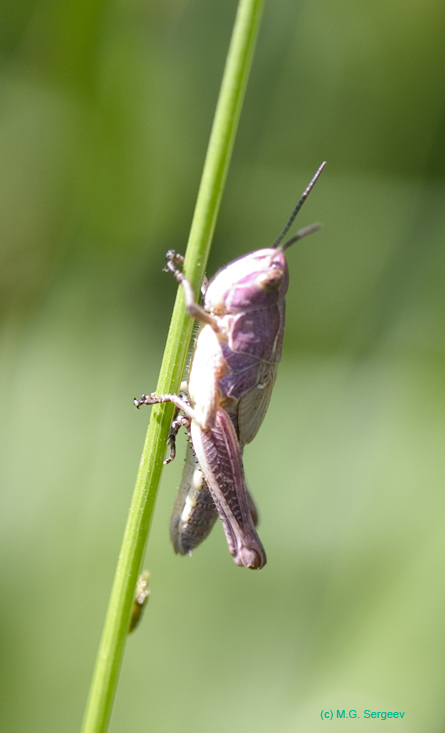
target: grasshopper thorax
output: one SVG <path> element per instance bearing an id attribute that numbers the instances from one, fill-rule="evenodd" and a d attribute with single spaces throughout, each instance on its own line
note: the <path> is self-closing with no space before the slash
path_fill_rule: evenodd
<path id="1" fill-rule="evenodd" d="M 278 249 L 269 248 L 253 252 L 234 261 L 219 271 L 210 282 L 205 297 L 205 306 L 207 310 L 217 315 L 250 311 L 272 306 L 284 299 L 288 286 L 288 269 L 284 252 Z"/>

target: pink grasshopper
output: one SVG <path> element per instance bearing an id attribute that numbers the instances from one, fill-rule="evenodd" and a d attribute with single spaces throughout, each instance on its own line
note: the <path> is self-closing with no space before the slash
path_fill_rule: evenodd
<path id="1" fill-rule="evenodd" d="M 258 250 L 236 260 L 220 270 L 208 284 L 202 306 L 196 302 L 191 284 L 178 268 L 184 259 L 173 251 L 167 252 L 167 267 L 183 287 L 188 314 L 202 324 L 196 342 L 185 390 L 187 396 L 149 394 L 133 402 L 137 405 L 171 402 L 176 406 L 176 415 L 169 438 L 172 449 L 168 463 L 174 456 L 174 439 L 181 425 L 188 427 L 190 440 L 183 476 L 171 521 L 171 534 L 175 549 L 182 554 L 190 553 L 209 533 L 218 513 L 223 525 L 229 549 L 236 564 L 255 569 L 262 568 L 266 562 L 265 552 L 255 528 L 256 510 L 246 486 L 242 460 L 243 447 L 254 439 L 266 414 L 281 357 L 285 322 L 285 298 L 289 280 L 285 251 L 291 244 L 319 229 L 321 225 L 315 224 L 300 230 L 286 244 L 281 242 L 325 166 L 323 162 L 304 192 L 285 227 L 271 248 Z"/>

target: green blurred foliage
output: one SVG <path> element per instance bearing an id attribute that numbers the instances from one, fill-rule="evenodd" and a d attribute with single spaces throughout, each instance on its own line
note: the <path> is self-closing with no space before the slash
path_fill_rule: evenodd
<path id="1" fill-rule="evenodd" d="M 300 216 L 300 225 L 323 219 L 324 230 L 289 253 L 291 277 L 284 356 L 266 424 L 246 454 L 246 471 L 261 511 L 260 533 L 269 556 L 266 570 L 255 574 L 233 566 L 219 526 L 192 559 L 175 557 L 168 538 L 168 519 L 182 466 L 180 457 L 164 474 L 146 562 L 152 577 L 151 598 L 141 626 L 130 639 L 110 731 L 319 731 L 321 709 L 406 710 L 404 721 L 385 721 L 386 728 L 426 732 L 443 730 L 445 663 L 445 516 L 444 183 L 445 137 L 444 52 L 445 6 L 437 0 L 275 2 L 267 4 L 209 268 L 210 274 L 237 255 L 272 243 L 318 164 L 325 158 L 329 165 Z M 132 397 L 154 388 L 176 286 L 161 270 L 166 248 L 184 250 L 235 10 L 235 2 L 193 0 L 89 0 L 7 0 L 0 9 L 0 244 L 2 510 L 1 514 L 2 598 L 0 614 L 2 700 L 1 731 L 74 732 L 79 729 L 148 416 L 132 409 Z M 373 723 L 361 720 L 330 722 L 333 727 L 357 731 Z"/>

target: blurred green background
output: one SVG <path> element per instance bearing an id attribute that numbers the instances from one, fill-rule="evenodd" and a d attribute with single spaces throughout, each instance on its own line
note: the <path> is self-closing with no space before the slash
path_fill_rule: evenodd
<path id="1" fill-rule="evenodd" d="M 182 465 L 181 457 L 164 471 L 146 562 L 152 575 L 150 603 L 141 627 L 129 640 L 110 731 L 245 733 L 371 729 L 377 721 L 320 721 L 321 709 L 405 711 L 404 721 L 385 721 L 386 728 L 426 733 L 445 730 L 445 635 L 445 206 L 445 6 L 440 0 L 311 0 L 268 0 L 209 266 L 209 274 L 238 255 L 272 243 L 321 160 L 329 164 L 300 216 L 300 226 L 322 219 L 324 230 L 288 253 L 291 277 L 284 355 L 269 413 L 260 434 L 245 453 L 246 473 L 261 512 L 260 532 L 269 562 L 260 574 L 234 566 L 219 525 L 191 560 L 173 555 L 167 526 Z M 10 733 L 74 733 L 79 730 L 149 413 L 133 410 L 132 397 L 154 389 L 176 288 L 174 280 L 161 272 L 168 247 L 184 251 L 236 6 L 235 0 L 8 0 L 1 5 L 0 143 L 1 423 L 1 730 Z"/>

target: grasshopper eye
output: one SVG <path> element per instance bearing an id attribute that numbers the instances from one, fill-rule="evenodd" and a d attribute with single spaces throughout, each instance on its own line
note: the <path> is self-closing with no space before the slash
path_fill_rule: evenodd
<path id="1" fill-rule="evenodd" d="M 267 291 L 271 291 L 279 288 L 283 280 L 284 272 L 282 268 L 275 263 L 273 263 L 271 268 L 264 273 L 259 276 L 257 280 L 259 287 Z"/>

